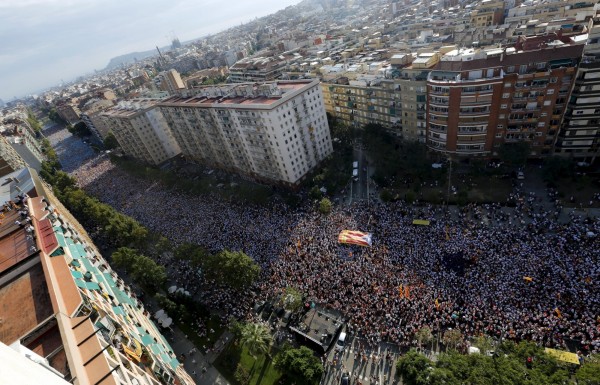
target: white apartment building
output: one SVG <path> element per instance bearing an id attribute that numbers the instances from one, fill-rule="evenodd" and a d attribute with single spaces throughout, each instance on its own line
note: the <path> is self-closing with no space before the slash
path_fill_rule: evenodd
<path id="1" fill-rule="evenodd" d="M 260 84 L 250 83 L 209 87 L 194 90 L 195 94 L 190 96 L 175 96 L 162 100 L 158 105 L 180 147 L 182 153 L 187 159 L 240 173 L 259 180 L 290 185 L 295 185 L 333 150 L 321 89 L 318 80 L 299 80 L 295 81 L 280 81 Z"/>
<path id="2" fill-rule="evenodd" d="M 99 114 L 104 120 L 106 124 L 110 128 L 122 149 L 126 154 L 149 164 L 158 165 L 178 155 L 181 151 L 179 146 L 160 111 L 155 107 L 158 101 L 149 99 L 140 99 L 121 103 L 117 106 Z"/>

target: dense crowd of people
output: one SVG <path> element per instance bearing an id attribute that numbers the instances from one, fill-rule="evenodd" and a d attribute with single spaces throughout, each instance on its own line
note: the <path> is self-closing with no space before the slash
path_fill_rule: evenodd
<path id="1" fill-rule="evenodd" d="M 65 172 L 72 172 L 79 167 L 83 163 L 95 157 L 95 153 L 93 149 L 79 138 L 73 135 L 66 129 L 60 125 L 55 125 L 44 130 L 44 134 L 49 141 L 59 157 L 62 167 Z"/>
<path id="2" fill-rule="evenodd" d="M 279 295 L 285 287 L 293 286 L 318 303 L 340 310 L 348 320 L 348 329 L 367 339 L 373 345 L 385 340 L 403 346 L 415 345 L 415 332 L 426 325 L 435 333 L 456 327 L 466 336 L 488 335 L 499 338 L 534 341 L 545 346 L 580 349 L 583 354 L 600 351 L 600 221 L 575 212 L 558 222 L 562 207 L 549 190 L 548 199 L 516 189 L 503 203 L 470 206 L 449 214 L 440 206 L 389 203 L 357 202 L 350 206 L 336 208 L 327 217 L 308 206 L 294 210 L 282 204 L 263 206 L 241 205 L 205 196 L 194 196 L 167 189 L 154 182 L 136 179 L 117 168 L 105 157 L 90 160 L 74 171 L 79 184 L 88 192 L 179 244 L 189 242 L 201 245 L 214 253 L 224 249 L 244 251 L 261 265 L 262 273 L 257 288 L 242 295 L 224 290 L 208 282 L 185 260 L 162 260 L 171 269 L 173 281 L 213 307 L 223 310 L 224 317 L 246 318 L 254 301 Z M 337 236 L 343 228 L 367 231 L 373 234 L 373 246 L 364 248 L 339 244 Z M 430 226 L 416 226 L 411 222 L 416 218 L 431 220 Z"/>

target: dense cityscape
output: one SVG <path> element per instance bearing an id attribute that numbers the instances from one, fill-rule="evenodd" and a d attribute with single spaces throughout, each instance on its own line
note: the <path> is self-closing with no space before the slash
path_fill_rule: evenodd
<path id="1" fill-rule="evenodd" d="M 0 384 L 210 384 L 251 385 L 600 384 L 600 71 L 600 2 L 575 0 L 305 0 L 265 16 L 185 42 L 170 34 L 170 46 L 108 58 L 106 68 L 36 93 L 0 104 Z"/>

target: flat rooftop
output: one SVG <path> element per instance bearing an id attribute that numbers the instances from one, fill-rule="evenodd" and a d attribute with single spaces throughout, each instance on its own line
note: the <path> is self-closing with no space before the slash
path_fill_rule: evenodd
<path id="1" fill-rule="evenodd" d="M 6 344 L 10 344 L 23 337 L 29 332 L 49 317 L 53 315 L 53 310 L 43 269 L 41 263 L 38 262 L 0 288 L 0 314 L 2 314 L 2 323 L 0 323 L 0 341 Z"/>
<path id="2" fill-rule="evenodd" d="M 241 96 L 236 94 L 234 88 L 238 88 L 246 83 L 240 83 L 233 85 L 213 87 L 225 93 L 230 93 L 230 95 L 220 96 L 216 96 L 198 95 L 190 97 L 174 96 L 168 98 L 161 101 L 159 105 L 179 105 L 198 106 L 202 105 L 207 107 L 230 106 L 271 105 L 278 101 L 287 93 L 299 90 L 305 87 L 313 81 L 292 82 L 277 82 L 277 87 L 281 95 L 275 96 L 268 96 L 262 95 L 256 84 L 252 83 L 252 88 L 257 96 Z M 199 90 L 210 91 L 211 87 L 207 87 Z"/>

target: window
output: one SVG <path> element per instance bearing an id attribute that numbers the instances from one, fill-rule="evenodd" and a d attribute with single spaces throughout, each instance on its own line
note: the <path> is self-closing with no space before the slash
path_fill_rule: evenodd
<path id="1" fill-rule="evenodd" d="M 558 78 L 556 77 L 551 77 L 549 80 L 550 83 L 557 83 Z"/>
<path id="2" fill-rule="evenodd" d="M 502 133 L 498 133 L 494 136 L 497 138 L 502 138 L 503 134 Z"/>
<path id="3" fill-rule="evenodd" d="M 544 106 L 549 106 L 551 105 L 551 101 L 550 100 L 546 100 L 545 102 L 544 100 Z"/>
<path id="4" fill-rule="evenodd" d="M 544 69 L 546 66 L 546 62 L 539 62 L 537 63 L 536 64 L 536 68 L 539 69 Z"/>
<path id="5" fill-rule="evenodd" d="M 501 124 L 499 124 L 498 126 L 497 124 L 497 129 L 502 129 L 505 127 Z"/>
<path id="6" fill-rule="evenodd" d="M 505 99 L 509 98 L 510 97 L 510 93 L 503 93 L 502 98 Z"/>
<path id="7" fill-rule="evenodd" d="M 507 69 L 507 73 L 511 73 L 515 72 L 515 66 L 508 66 Z"/>
<path id="8" fill-rule="evenodd" d="M 499 119 L 505 119 L 505 114 L 499 114 Z"/>
<path id="9" fill-rule="evenodd" d="M 506 104 L 501 104 L 500 108 L 503 109 L 507 109 L 508 105 Z"/>
<path id="10" fill-rule="evenodd" d="M 554 89 L 548 89 L 547 91 L 547 95 L 551 95 L 554 94 Z"/>
<path id="11" fill-rule="evenodd" d="M 507 88 L 511 87 L 512 85 L 512 83 L 504 83 L 504 87 Z"/>
<path id="12" fill-rule="evenodd" d="M 538 125 L 538 127 L 543 128 L 541 127 L 545 127 L 545 122 L 539 122 Z"/>

